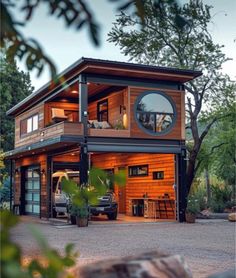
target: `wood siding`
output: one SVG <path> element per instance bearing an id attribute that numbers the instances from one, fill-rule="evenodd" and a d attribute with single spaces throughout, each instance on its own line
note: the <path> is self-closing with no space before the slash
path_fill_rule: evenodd
<path id="1" fill-rule="evenodd" d="M 183 104 L 183 98 L 184 92 L 180 91 L 167 90 L 162 89 L 158 90 L 159 89 L 142 88 L 130 87 L 130 123 L 131 137 L 134 138 L 144 138 L 169 139 L 173 139 L 184 140 L 184 135 L 182 131 L 183 125 L 185 129 L 185 123 L 184 108 L 182 108 Z M 159 91 L 163 92 L 171 98 L 175 104 L 176 105 L 177 117 L 175 125 L 168 134 L 164 135 L 153 136 L 146 133 L 141 129 L 139 127 L 135 119 L 135 114 L 134 107 L 137 97 L 145 91 Z"/>
<path id="2" fill-rule="evenodd" d="M 23 113 L 15 118 L 15 148 L 18 147 L 29 144 L 28 143 L 28 141 L 34 142 L 37 137 L 40 130 L 40 129 L 44 128 L 44 104 L 41 104 Z M 25 120 L 26 119 L 35 114 L 38 114 L 39 116 L 38 130 L 32 132 L 21 136 L 21 131 L 20 129 L 21 125 L 21 121 Z"/>
<path id="3" fill-rule="evenodd" d="M 53 125 L 34 132 L 28 135 L 21 138 L 20 139 L 17 143 L 16 147 L 19 147 L 32 144 L 37 142 L 41 142 L 50 138 L 54 138 L 59 136 L 62 135 L 82 135 L 83 133 L 83 126 L 81 123 L 65 122 L 60 122 L 58 123 Z"/>
<path id="4" fill-rule="evenodd" d="M 52 123 L 52 108 L 58 108 L 62 109 L 66 111 L 69 111 L 74 112 L 74 117 L 73 121 L 78 122 L 79 118 L 78 116 L 79 114 L 79 105 L 75 103 L 59 102 L 48 102 L 50 103 L 45 103 L 45 107 L 44 111 L 45 115 L 44 120 L 44 126 L 46 126 L 51 123 Z"/>
<path id="5" fill-rule="evenodd" d="M 126 105 L 126 102 L 127 90 L 122 90 L 122 91 L 111 93 L 107 96 L 100 99 L 96 101 L 89 103 L 88 108 L 89 116 L 89 120 L 93 120 L 97 119 L 97 104 L 98 102 L 103 100 L 108 99 L 108 120 L 111 126 L 114 128 L 117 123 L 117 121 L 122 121 L 122 114 L 120 114 L 120 105 Z"/>
<path id="6" fill-rule="evenodd" d="M 143 165 L 148 164 L 148 176 L 136 177 L 127 177 L 126 188 L 125 192 L 126 198 L 126 213 L 128 213 L 130 209 L 130 200 L 134 198 L 143 198 L 144 193 L 147 193 L 149 198 L 156 198 L 164 196 L 166 192 L 171 198 L 175 199 L 175 192 L 173 186 L 175 182 L 175 163 L 173 154 L 122 154 L 110 153 L 108 154 L 96 154 L 92 155 L 92 165 L 104 169 L 109 169 L 114 168 L 116 172 L 119 167 L 124 167 L 128 170 L 128 166 Z M 153 180 L 153 171 L 164 171 L 164 179 L 160 180 Z M 117 196 L 119 192 L 119 187 L 116 187 L 115 190 Z"/>

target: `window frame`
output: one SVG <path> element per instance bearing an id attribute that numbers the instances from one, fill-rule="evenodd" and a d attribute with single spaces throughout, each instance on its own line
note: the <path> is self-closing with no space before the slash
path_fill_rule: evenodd
<path id="1" fill-rule="evenodd" d="M 36 113 L 20 121 L 20 135 L 21 137 L 32 133 L 37 131 L 38 129 L 39 131 L 39 113 Z M 28 121 L 30 121 L 31 120 L 31 129 L 32 130 L 28 131 Z M 36 129 L 32 129 L 34 128 L 34 123 L 36 123 L 37 122 L 37 127 Z M 24 132 L 24 129 L 22 132 L 23 127 L 24 123 L 26 127 Z M 34 121 L 34 119 L 37 115 L 37 120 L 38 121 Z"/>
<path id="2" fill-rule="evenodd" d="M 153 171 L 153 180 L 163 180 L 164 178 L 164 171 Z M 158 177 L 158 174 L 161 174 L 161 177 Z"/>
<path id="3" fill-rule="evenodd" d="M 97 103 L 97 119 L 99 122 L 103 120 L 100 120 L 100 115 L 102 119 L 102 115 L 105 113 L 107 113 L 107 119 L 102 121 L 107 121 L 108 123 L 108 117 L 109 119 L 108 114 L 108 110 L 109 112 L 108 105 L 108 98 L 105 99 L 98 102 Z M 107 109 L 100 111 L 100 106 L 105 103 L 106 103 L 107 107 Z"/>
<path id="4" fill-rule="evenodd" d="M 147 134 L 154 136 L 158 136 L 168 134 L 175 126 L 177 119 L 177 113 L 176 106 L 174 102 L 170 96 L 165 93 L 161 91 L 145 91 L 139 95 L 136 99 L 134 106 L 134 114 L 135 120 L 139 128 Z M 138 111 L 137 109 L 140 102 L 146 95 L 150 95 L 148 94 L 153 94 L 160 95 L 168 100 L 171 105 L 173 110 L 173 116 L 172 122 L 169 127 L 162 131 L 156 131 L 156 124 L 155 125 L 155 131 L 150 130 L 144 127 L 140 122 L 138 118 L 138 114 L 145 114 L 154 115 L 155 123 L 156 123 L 156 115 L 160 114 L 163 115 L 163 114 L 168 115 L 172 114 L 172 113 L 168 113 L 150 112 L 146 112 Z"/>
<path id="5" fill-rule="evenodd" d="M 128 166 L 128 177 L 130 178 L 137 177 L 141 177 L 148 176 L 149 174 L 149 169 L 148 164 L 143 164 L 141 165 L 136 165 Z M 136 174 L 130 173 L 130 169 L 132 171 L 133 169 L 137 169 L 139 167 L 146 167 L 146 173 L 144 174 L 138 174 L 138 173 Z"/>

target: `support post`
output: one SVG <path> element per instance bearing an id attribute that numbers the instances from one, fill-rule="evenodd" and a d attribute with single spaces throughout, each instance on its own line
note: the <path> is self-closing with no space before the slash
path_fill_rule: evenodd
<path id="1" fill-rule="evenodd" d="M 82 144 L 81 142 L 80 151 L 80 184 L 83 185 L 87 184 L 88 180 L 88 158 L 87 141 L 88 129 L 87 125 L 88 117 L 88 90 L 87 79 L 86 75 L 82 74 L 80 74 L 79 79 L 79 120 L 83 125 L 83 131 L 84 138 Z"/>
<path id="2" fill-rule="evenodd" d="M 80 185 L 86 185 L 88 181 L 88 153 L 86 144 L 81 144 L 80 153 Z"/>
<path id="3" fill-rule="evenodd" d="M 179 197 L 178 195 L 179 203 L 179 222 L 184 222 L 185 220 L 185 212 L 187 204 L 187 197 L 186 178 L 186 151 L 185 149 L 181 149 L 181 153 L 178 156 L 178 174 L 179 186 L 178 191 Z"/>
<path id="4" fill-rule="evenodd" d="M 79 122 L 83 123 L 84 135 L 86 138 L 87 134 L 87 129 L 88 111 L 88 91 L 87 80 L 86 75 L 82 74 L 79 77 Z"/>
<path id="5" fill-rule="evenodd" d="M 47 178 L 46 176 L 47 182 L 46 180 L 47 186 L 47 220 L 52 216 L 52 212 L 51 214 L 52 208 L 52 193 L 51 195 L 52 187 L 51 183 L 52 175 L 52 160 L 51 156 L 48 156 L 47 159 Z"/>

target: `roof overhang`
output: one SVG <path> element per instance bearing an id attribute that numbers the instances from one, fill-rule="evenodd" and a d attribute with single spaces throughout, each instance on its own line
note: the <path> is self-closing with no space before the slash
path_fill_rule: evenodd
<path id="1" fill-rule="evenodd" d="M 160 67 L 156 66 L 114 61 L 102 60 L 98 59 L 86 58 L 83 57 L 77 61 L 69 67 L 59 74 L 57 80 L 61 80 L 63 76 L 64 83 L 57 83 L 49 82 L 42 87 L 38 90 L 34 92 L 12 108 L 6 112 L 8 116 L 16 115 L 23 111 L 21 109 L 38 102 L 41 101 L 52 93 L 62 88 L 63 84 L 70 82 L 75 82 L 80 74 L 100 74 L 114 76 L 138 78 L 160 81 L 169 81 L 178 83 L 182 84 L 191 80 L 201 75 L 203 73 L 199 71 L 186 70 L 174 68 Z"/>

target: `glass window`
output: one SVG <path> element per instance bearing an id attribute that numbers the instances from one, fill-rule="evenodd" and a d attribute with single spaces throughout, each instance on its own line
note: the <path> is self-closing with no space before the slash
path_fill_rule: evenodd
<path id="1" fill-rule="evenodd" d="M 170 98 L 161 92 L 146 92 L 141 95 L 138 99 L 136 103 L 136 109 L 135 111 L 136 115 L 136 119 L 140 127 L 148 133 L 157 135 L 161 133 L 166 133 L 171 129 L 174 124 L 176 112 L 175 111 L 175 107 L 173 103 Z"/>
<path id="2" fill-rule="evenodd" d="M 32 118 L 28 118 L 30 119 L 27 119 L 27 133 L 32 132 Z"/>
<path id="3" fill-rule="evenodd" d="M 153 179 L 157 180 L 164 179 L 164 171 L 157 171 L 153 172 Z"/>
<path id="4" fill-rule="evenodd" d="M 149 175 L 148 174 L 148 165 L 139 165 L 135 166 L 130 166 L 128 167 L 129 177 L 145 176 Z"/>
<path id="5" fill-rule="evenodd" d="M 34 115 L 36 116 L 33 116 L 33 122 L 32 129 L 33 131 L 38 129 L 38 115 Z"/>
<path id="6" fill-rule="evenodd" d="M 108 121 L 108 101 L 107 99 L 99 102 L 98 101 L 97 108 L 97 119 L 99 122 L 104 121 Z"/>

